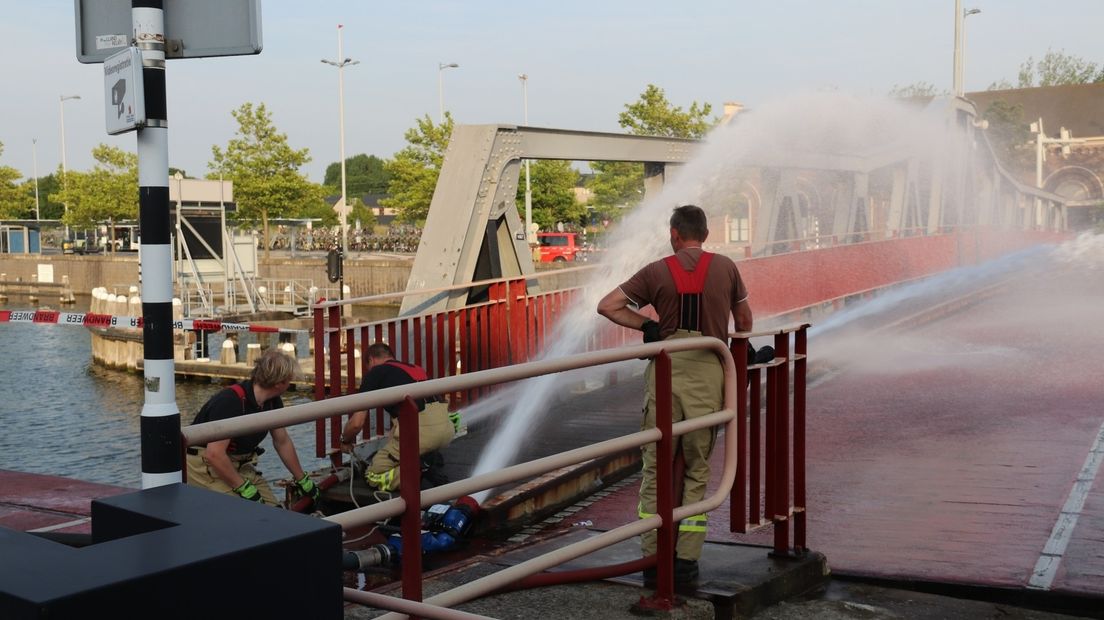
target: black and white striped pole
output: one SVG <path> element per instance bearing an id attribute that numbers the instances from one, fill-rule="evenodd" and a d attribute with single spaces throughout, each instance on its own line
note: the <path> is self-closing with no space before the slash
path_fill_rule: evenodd
<path id="1" fill-rule="evenodd" d="M 139 187 L 140 261 L 144 355 L 144 403 L 140 417 L 142 485 L 143 489 L 182 482 L 180 416 L 176 401 L 172 322 L 173 296 L 168 174 L 168 137 L 163 0 L 132 0 L 132 23 L 135 43 L 141 53 L 146 117 L 146 125 L 137 130 L 137 143 Z"/>

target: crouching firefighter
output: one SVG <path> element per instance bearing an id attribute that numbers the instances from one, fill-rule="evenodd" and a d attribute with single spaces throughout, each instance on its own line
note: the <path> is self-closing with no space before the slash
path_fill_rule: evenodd
<path id="1" fill-rule="evenodd" d="M 274 449 L 292 476 L 300 493 L 317 501 L 321 490 L 302 469 L 293 441 L 285 428 L 281 427 L 187 448 L 187 483 L 219 492 L 235 494 L 245 499 L 272 505 L 279 505 L 268 483 L 255 468 L 258 456 L 264 451 L 259 445 L 270 432 Z M 197 424 L 283 408 L 282 396 L 301 373 L 298 363 L 283 352 L 270 348 L 256 360 L 249 380 L 234 384 L 220 391 L 208 400 L 196 415 L 193 424 Z"/>
<path id="2" fill-rule="evenodd" d="M 450 414 L 446 403 L 436 397 L 415 400 L 419 413 L 419 453 L 422 458 L 423 478 L 428 482 L 439 484 L 445 481 L 439 468 L 444 462 L 437 452 L 448 445 L 460 430 L 461 420 L 458 412 Z M 386 343 L 378 342 L 368 347 L 368 371 L 361 382 L 360 393 L 419 382 L 427 379 L 426 371 L 418 366 L 396 360 L 392 350 Z M 400 436 L 399 414 L 401 402 L 384 407 L 391 417 L 391 428 L 386 444 L 372 456 L 365 473 L 365 478 L 368 485 L 380 491 L 391 492 L 399 490 Z M 369 411 L 363 410 L 353 413 L 345 424 L 341 436 L 342 451 L 352 453 L 356 438 L 363 428 Z"/>

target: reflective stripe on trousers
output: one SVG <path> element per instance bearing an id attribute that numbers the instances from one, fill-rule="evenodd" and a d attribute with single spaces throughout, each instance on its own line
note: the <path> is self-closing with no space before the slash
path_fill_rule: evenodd
<path id="1" fill-rule="evenodd" d="M 703 514 L 692 515 L 679 521 L 678 532 L 698 532 L 702 533 L 707 532 L 707 527 L 708 519 L 707 514 Z M 638 516 L 641 520 L 657 515 L 645 512 L 638 504 Z"/>

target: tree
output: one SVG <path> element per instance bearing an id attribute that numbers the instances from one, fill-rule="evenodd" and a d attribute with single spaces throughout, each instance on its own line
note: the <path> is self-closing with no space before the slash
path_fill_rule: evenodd
<path id="1" fill-rule="evenodd" d="M 685 113 L 681 107 L 674 107 L 666 98 L 664 91 L 653 84 L 649 84 L 637 102 L 625 105 L 626 111 L 619 114 L 619 125 L 634 135 L 643 135 L 684 138 L 701 138 L 716 124 L 716 119 L 707 119 L 713 107 L 707 103 L 700 105 L 695 101 Z"/>
<path id="2" fill-rule="evenodd" d="M 262 226 L 266 259 L 270 248 L 269 219 L 276 217 L 296 217 L 324 205 L 324 187 L 309 181 L 299 169 L 311 160 L 308 148 L 294 149 L 289 145 L 287 135 L 278 131 L 265 105 L 248 102 L 231 112 L 239 126 L 236 134 L 222 150 L 216 145 L 212 146 L 213 159 L 208 164 L 208 178 L 218 178 L 221 164 L 223 178 L 233 180 L 237 205 L 237 220 L 254 224 L 259 220 Z"/>
<path id="3" fill-rule="evenodd" d="M 888 96 L 896 98 L 932 97 L 949 95 L 949 91 L 945 90 L 940 90 L 932 83 L 922 81 L 902 86 L 897 84 L 889 91 Z"/>
<path id="4" fill-rule="evenodd" d="M 39 214 L 41 219 L 60 220 L 64 212 L 64 205 L 51 199 L 51 195 L 56 193 L 61 189 L 60 179 L 60 175 L 52 173 L 38 179 L 40 202 Z M 31 179 L 30 195 L 33 203 L 34 188 L 33 187 L 33 179 Z"/>
<path id="5" fill-rule="evenodd" d="M 91 151 L 96 163 L 89 172 L 67 171 L 64 186 L 49 198 L 67 205 L 69 210 L 62 217 L 63 223 L 74 228 L 90 228 L 106 221 L 112 228 L 110 239 L 114 237 L 114 222 L 126 219 L 137 219 L 139 198 L 138 183 L 138 155 L 101 143 Z"/>
<path id="6" fill-rule="evenodd" d="M 385 161 L 374 155 L 359 154 L 346 159 L 346 191 L 348 196 L 361 196 L 365 194 L 381 194 L 386 192 L 390 179 L 390 175 L 385 168 Z M 323 183 L 328 187 L 335 188 L 336 193 L 340 193 L 341 181 L 341 169 L 340 162 L 334 162 L 327 166 Z"/>
<path id="7" fill-rule="evenodd" d="M 987 134 L 995 152 L 1004 165 L 1018 168 L 1029 165 L 1028 159 L 1032 156 L 1032 152 L 1019 148 L 1030 140 L 1031 135 L 1023 116 L 1023 110 L 1021 104 L 1011 104 L 1002 100 L 996 100 L 988 106 L 983 115 L 989 123 Z"/>
<path id="8" fill-rule="evenodd" d="M 550 229 L 558 222 L 565 222 L 579 223 L 585 215 L 587 209 L 576 200 L 574 190 L 579 174 L 571 165 L 571 161 L 551 160 L 534 160 L 530 167 L 530 176 L 532 191 L 532 219 L 543 229 Z M 520 182 L 516 202 L 523 210 L 525 192 L 524 183 Z M 521 218 L 524 222 L 524 213 L 520 212 Z"/>
<path id="9" fill-rule="evenodd" d="M 625 111 L 619 114 L 619 124 L 631 134 L 686 138 L 702 138 L 716 123 L 717 119 L 708 119 L 713 107 L 708 103 L 701 105 L 693 101 L 688 111 L 672 105 L 667 99 L 663 90 L 649 83 L 637 102 L 625 105 Z M 644 196 L 643 165 L 639 163 L 621 162 L 592 162 L 591 167 L 595 173 L 587 186 L 593 193 L 595 206 L 605 215 L 614 215 L 619 207 L 636 205 Z"/>
<path id="10" fill-rule="evenodd" d="M 446 111 L 444 121 L 440 124 L 435 124 L 428 114 L 416 120 L 416 126 L 408 130 L 404 136 L 408 145 L 396 154 L 394 159 L 385 162 L 385 170 L 391 176 L 388 186 L 389 197 L 379 201 L 382 206 L 396 209 L 398 220 L 422 226 L 427 217 L 446 149 L 454 127 L 454 122 L 450 113 Z"/>
<path id="11" fill-rule="evenodd" d="M 33 195 L 28 196 L 25 187 L 21 186 L 16 182 L 24 176 L 16 169 L 8 166 L 0 166 L 0 219 L 16 219 L 26 217 L 29 210 L 32 214 L 34 208 Z M 3 155 L 3 144 L 0 142 L 0 155 Z"/>
<path id="12" fill-rule="evenodd" d="M 1047 86 L 1104 82 L 1104 67 L 1078 57 L 1054 51 L 1048 49 L 1047 53 L 1036 63 L 1031 56 L 1021 65 L 1018 76 L 1019 88 L 1025 88 L 1039 86 Z"/>
<path id="13" fill-rule="evenodd" d="M 590 162 L 594 174 L 586 185 L 592 194 L 592 203 L 604 215 L 615 219 L 618 209 L 623 206 L 634 205 L 642 200 L 644 191 L 643 173 L 645 168 L 642 163 L 628 162 Z"/>

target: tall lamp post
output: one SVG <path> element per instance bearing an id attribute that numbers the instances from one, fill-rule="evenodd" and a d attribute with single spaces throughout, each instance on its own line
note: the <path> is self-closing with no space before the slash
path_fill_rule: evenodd
<path id="1" fill-rule="evenodd" d="M 530 161 L 526 158 L 525 163 L 525 232 L 526 242 L 528 243 L 531 235 L 532 217 L 532 197 L 530 179 Z M 522 72 L 518 77 L 522 85 L 523 95 L 524 124 L 528 126 L 528 112 L 527 85 L 528 75 Z"/>
<path id="2" fill-rule="evenodd" d="M 35 198 L 36 202 L 35 207 L 35 216 L 36 221 L 41 219 L 40 214 L 39 182 L 37 168 L 37 138 L 33 138 L 32 141 L 33 169 L 33 173 L 35 181 Z"/>
<path id="3" fill-rule="evenodd" d="M 65 142 L 64 102 L 68 100 L 77 100 L 81 99 L 80 95 L 61 95 L 59 101 L 60 123 L 60 142 L 63 190 L 67 189 L 66 149 Z M 65 230 L 65 240 L 69 241 L 69 228 L 66 223 L 64 230 Z M 67 202 L 63 202 L 63 209 L 65 214 L 67 214 Z"/>
<path id="4" fill-rule="evenodd" d="M 460 64 L 454 63 L 439 63 L 438 87 L 439 95 L 439 123 L 443 123 L 444 117 L 443 88 L 443 73 L 445 69 L 452 68 L 458 68 Z"/>
<path id="5" fill-rule="evenodd" d="M 347 215 L 348 211 L 346 177 L 345 136 L 344 129 L 343 82 L 343 69 L 347 66 L 358 64 L 360 62 L 343 56 L 342 37 L 343 26 L 339 24 L 337 28 L 338 42 L 338 61 L 333 61 L 322 58 L 321 62 L 338 68 L 339 88 L 339 113 L 341 194 L 341 202 L 339 212 L 342 231 L 342 254 L 348 254 L 348 220 Z"/>
<path id="6" fill-rule="evenodd" d="M 972 15 L 979 14 L 981 9 L 973 8 L 964 11 L 962 25 L 960 30 L 961 36 L 961 47 L 959 55 L 959 87 L 958 96 L 964 96 L 964 85 L 967 47 L 966 46 L 966 18 Z"/>

